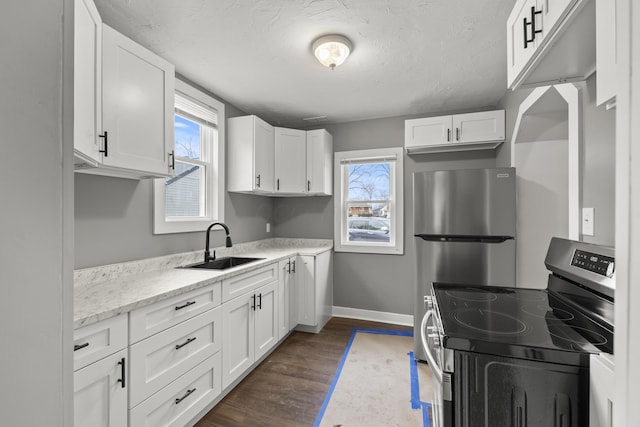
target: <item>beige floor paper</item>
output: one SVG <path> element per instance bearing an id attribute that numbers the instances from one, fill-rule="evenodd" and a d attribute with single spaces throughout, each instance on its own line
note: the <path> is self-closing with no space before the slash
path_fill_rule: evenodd
<path id="1" fill-rule="evenodd" d="M 411 376 L 408 352 L 413 350 L 413 338 L 405 336 L 357 332 L 331 397 L 319 426 L 323 427 L 394 426 L 408 427 L 413 426 L 423 426 L 422 409 L 411 409 Z M 417 363 L 421 402 L 431 402 L 431 373 L 427 364 Z"/>

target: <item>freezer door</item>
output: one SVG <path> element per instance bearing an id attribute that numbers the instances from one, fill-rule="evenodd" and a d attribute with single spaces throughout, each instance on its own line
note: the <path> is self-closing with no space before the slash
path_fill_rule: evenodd
<path id="1" fill-rule="evenodd" d="M 424 296 L 430 294 L 431 283 L 446 283 L 503 286 L 515 286 L 515 240 L 508 240 L 501 243 L 466 242 L 441 242 L 427 241 L 417 238 L 416 243 L 417 269 L 417 285 L 414 312 L 414 347 L 415 357 L 420 360 L 426 360 L 419 337 L 420 333 L 419 324 L 426 311 Z M 441 313 L 443 317 L 449 313 Z"/>
<path id="2" fill-rule="evenodd" d="M 438 171 L 414 173 L 413 191 L 414 203 L 414 235 L 493 236 L 515 236 L 516 224 L 515 168 L 496 168 L 494 169 L 478 169 L 447 171 Z"/>

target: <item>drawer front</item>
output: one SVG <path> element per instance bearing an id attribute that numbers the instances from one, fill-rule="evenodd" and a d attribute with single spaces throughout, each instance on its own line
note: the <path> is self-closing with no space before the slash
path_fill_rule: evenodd
<path id="1" fill-rule="evenodd" d="M 222 281 L 222 297 L 224 303 L 234 298 L 265 284 L 278 280 L 278 274 L 277 263 L 262 268 L 238 275 Z"/>
<path id="2" fill-rule="evenodd" d="M 159 426 L 184 426 L 217 397 L 221 394 L 221 352 L 218 352 L 134 408 L 130 412 L 130 425 L 154 427 Z"/>
<path id="3" fill-rule="evenodd" d="M 145 399 L 220 350 L 222 342 L 222 307 L 217 307 L 160 333 L 134 344 L 130 348 L 130 381 L 129 408 L 134 407 Z"/>
<path id="4" fill-rule="evenodd" d="M 130 342 L 134 343 L 207 311 L 220 305 L 221 301 L 221 285 L 219 281 L 211 285 L 182 294 L 130 312 Z"/>
<path id="5" fill-rule="evenodd" d="M 112 318 L 74 330 L 74 371 L 79 369 L 118 351 L 127 347 L 128 343 L 127 328 L 127 314 L 122 314 Z"/>

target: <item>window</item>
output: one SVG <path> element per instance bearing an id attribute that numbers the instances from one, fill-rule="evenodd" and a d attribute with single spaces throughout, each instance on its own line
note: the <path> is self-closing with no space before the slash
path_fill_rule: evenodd
<path id="1" fill-rule="evenodd" d="M 204 231 L 209 223 L 223 220 L 224 204 L 224 107 L 222 103 L 179 80 L 176 80 L 174 127 L 175 142 L 174 153 L 175 170 L 173 177 L 154 181 L 154 234 L 160 234 L 199 231 Z"/>
<path id="2" fill-rule="evenodd" d="M 363 150 L 335 153 L 334 181 L 336 198 L 335 205 L 335 238 L 334 247 L 335 251 L 394 254 L 403 254 L 403 152 L 401 148 L 388 148 L 386 149 Z"/>

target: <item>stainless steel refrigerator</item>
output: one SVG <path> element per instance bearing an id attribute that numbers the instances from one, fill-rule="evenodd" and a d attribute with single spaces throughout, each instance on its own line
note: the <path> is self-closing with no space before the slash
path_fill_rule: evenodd
<path id="1" fill-rule="evenodd" d="M 414 317 L 414 353 L 417 360 L 426 360 L 420 337 L 420 324 L 426 310 L 424 299 L 432 282 L 445 283 L 515 286 L 516 214 L 515 168 L 496 168 L 492 169 L 478 169 L 422 172 L 413 174 L 414 226 L 417 260 L 417 281 Z"/>

